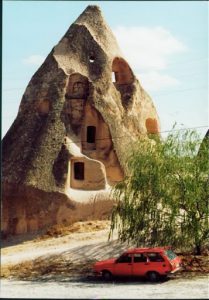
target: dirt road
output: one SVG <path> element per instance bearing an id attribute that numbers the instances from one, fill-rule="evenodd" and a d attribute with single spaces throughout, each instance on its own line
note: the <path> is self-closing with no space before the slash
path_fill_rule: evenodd
<path id="1" fill-rule="evenodd" d="M 66 279 L 66 281 L 37 281 L 33 282 L 31 281 L 1 280 L 1 298 L 67 298 L 78 299 L 82 298 L 91 299 L 134 299 L 208 299 L 209 295 L 208 286 L 208 277 L 204 276 L 204 277 L 181 279 L 171 279 L 165 282 L 153 284 L 143 281 L 134 280 L 126 282 L 122 281 L 117 281 L 109 283 L 105 283 L 100 281 L 88 280 L 73 280 Z"/>

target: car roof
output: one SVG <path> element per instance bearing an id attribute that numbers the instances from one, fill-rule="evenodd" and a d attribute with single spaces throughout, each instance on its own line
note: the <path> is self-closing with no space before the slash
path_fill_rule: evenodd
<path id="1" fill-rule="evenodd" d="M 150 252 L 162 252 L 168 249 L 170 247 L 157 247 L 153 248 L 149 247 L 150 248 L 133 248 L 129 249 L 126 251 L 124 252 L 127 253 L 135 253 Z"/>

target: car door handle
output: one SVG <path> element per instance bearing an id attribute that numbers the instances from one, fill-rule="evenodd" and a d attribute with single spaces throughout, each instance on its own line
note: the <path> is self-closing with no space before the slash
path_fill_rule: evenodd
<path id="1" fill-rule="evenodd" d="M 132 263 L 128 263 L 128 265 L 132 265 Z"/>
<path id="2" fill-rule="evenodd" d="M 149 262 L 146 262 L 145 265 L 149 265 Z"/>

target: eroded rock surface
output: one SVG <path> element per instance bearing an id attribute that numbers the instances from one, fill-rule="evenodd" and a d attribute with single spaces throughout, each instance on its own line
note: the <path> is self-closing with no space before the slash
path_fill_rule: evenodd
<path id="1" fill-rule="evenodd" d="M 111 30 L 106 23 L 98 6 L 89 6 L 70 27 L 58 44 L 54 47 L 44 62 L 31 79 L 22 98 L 17 117 L 3 140 L 3 219 L 2 228 L 5 232 L 14 234 L 37 230 L 49 225 L 62 222 L 70 222 L 81 219 L 91 217 L 92 211 L 87 212 L 84 203 L 89 207 L 90 199 L 100 210 L 99 218 L 107 208 L 104 203 L 104 191 L 123 179 L 126 170 L 125 165 L 128 149 L 132 142 L 148 133 L 159 133 L 159 120 L 151 98 L 143 89 L 121 52 Z M 81 191 L 83 199 L 79 199 L 77 191 Z M 95 194 L 99 200 L 95 202 Z"/>

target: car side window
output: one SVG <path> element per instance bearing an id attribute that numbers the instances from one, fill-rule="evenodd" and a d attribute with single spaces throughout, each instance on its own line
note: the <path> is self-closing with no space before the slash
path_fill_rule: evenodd
<path id="1" fill-rule="evenodd" d="M 149 259 L 150 262 L 163 262 L 164 260 L 164 258 L 158 253 L 147 253 L 147 255 Z"/>
<path id="2" fill-rule="evenodd" d="M 131 254 L 126 254 L 121 256 L 117 259 L 117 263 L 131 263 L 132 259 Z"/>
<path id="3" fill-rule="evenodd" d="M 147 261 L 147 257 L 142 253 L 137 253 L 135 254 L 134 255 L 134 263 L 146 262 Z"/>

